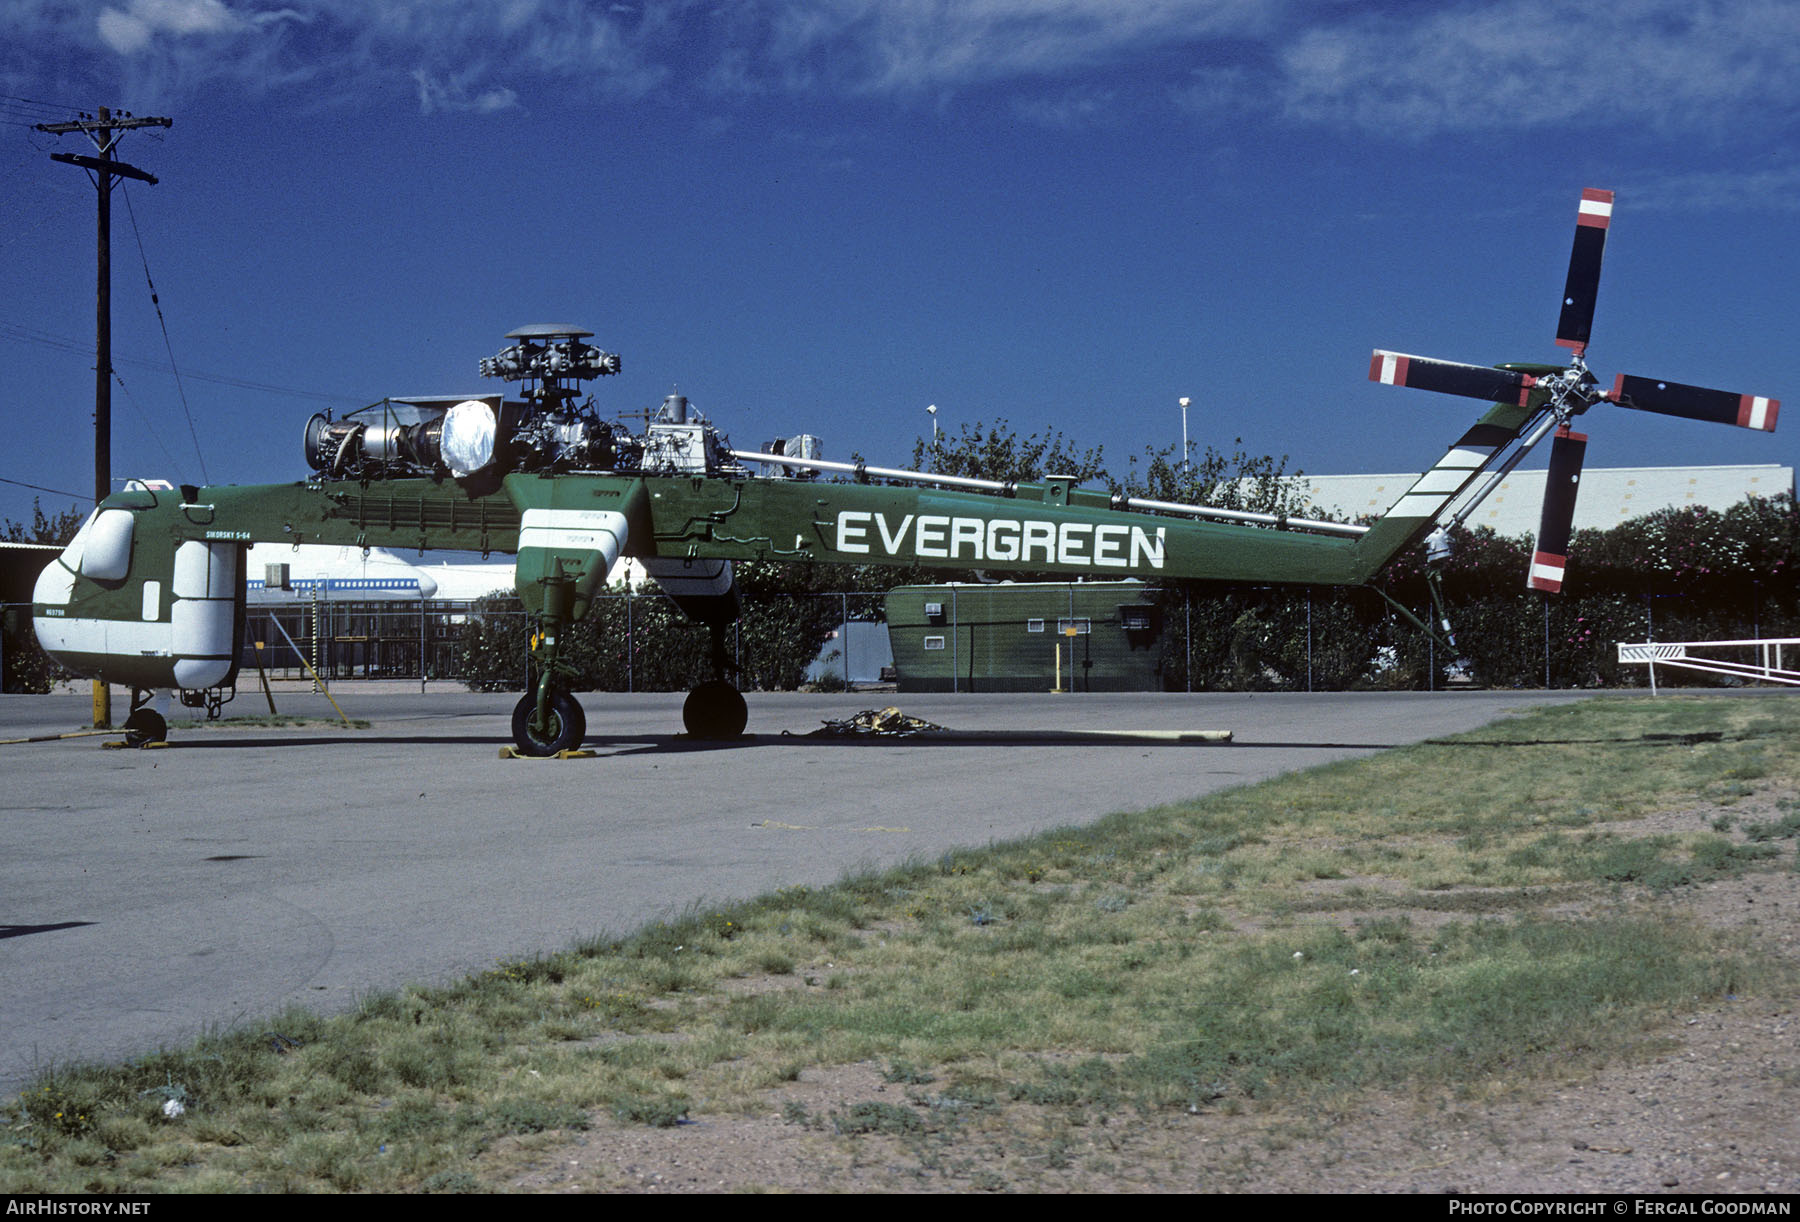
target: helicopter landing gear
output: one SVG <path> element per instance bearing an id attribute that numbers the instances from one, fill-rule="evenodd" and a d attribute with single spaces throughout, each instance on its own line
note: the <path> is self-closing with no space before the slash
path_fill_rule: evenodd
<path id="1" fill-rule="evenodd" d="M 747 708 L 745 700 L 735 685 L 724 677 L 730 666 L 725 649 L 725 623 L 709 623 L 711 638 L 711 662 L 715 677 L 693 688 L 683 705 L 683 724 L 689 734 L 699 739 L 724 740 L 741 737 L 747 723 Z"/>
<path id="2" fill-rule="evenodd" d="M 585 716 L 583 708 L 573 695 L 558 688 L 551 688 L 547 694 L 546 706 L 541 721 L 538 716 L 538 694 L 530 691 L 516 704 L 512 718 L 512 730 L 515 744 L 521 754 L 536 757 L 552 756 L 562 751 L 576 749 L 585 737 Z"/>
<path id="3" fill-rule="evenodd" d="M 153 742 L 167 741 L 167 720 L 154 709 L 144 707 L 132 711 L 123 723 L 126 745 L 134 747 L 141 747 Z"/>
<path id="4" fill-rule="evenodd" d="M 744 698 L 730 682 L 723 679 L 715 679 L 700 684 L 690 692 L 683 706 L 683 722 L 687 732 L 697 738 L 713 740 L 731 739 L 741 736 L 747 723 L 747 707 Z"/>
<path id="5" fill-rule="evenodd" d="M 566 625 L 570 584 L 566 578 L 547 582 L 544 611 L 532 639 L 532 659 L 539 673 L 513 710 L 512 729 L 515 744 L 521 756 L 546 757 L 578 748 L 586 735 L 585 714 L 580 702 L 564 687 L 569 668 L 559 659 L 558 638 Z"/>
<path id="6" fill-rule="evenodd" d="M 123 723 L 126 745 L 133 747 L 142 747 L 150 743 L 166 741 L 168 729 L 166 718 L 148 703 L 154 698 L 154 692 L 132 689 L 132 709 Z"/>

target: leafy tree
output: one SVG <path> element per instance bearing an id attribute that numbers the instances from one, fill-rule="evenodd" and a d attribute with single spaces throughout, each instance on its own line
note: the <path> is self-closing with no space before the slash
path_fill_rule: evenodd
<path id="1" fill-rule="evenodd" d="M 712 677 L 709 629 L 688 619 L 653 583 L 629 592 L 621 583 L 595 600 L 587 617 L 564 631 L 558 656 L 570 669 L 574 690 L 684 691 Z M 837 627 L 845 601 L 835 593 L 846 587 L 829 579 L 855 573 L 835 566 L 741 561 L 735 568 L 742 615 L 726 633 L 726 654 L 739 667 L 738 682 L 748 690 L 793 690 L 803 682 L 806 670 Z M 486 600 L 464 628 L 462 647 L 465 681 L 478 690 L 521 690 L 526 682 L 526 663 L 531 627 L 516 598 L 507 596 Z"/>
<path id="2" fill-rule="evenodd" d="M 1164 633 L 1159 669 L 1170 689 L 1182 690 L 1305 690 L 1306 680 L 1305 592 L 1235 587 L 1177 579 L 1166 582 L 1156 596 L 1164 623 L 1174 629 Z M 1297 483 L 1286 469 L 1287 458 L 1247 455 L 1239 437 L 1229 455 L 1211 446 L 1182 462 L 1177 447 L 1147 448 L 1142 458 L 1132 458 L 1125 479 L 1113 485 L 1129 497 L 1297 517 L 1308 509 Z"/>
<path id="3" fill-rule="evenodd" d="M 29 525 L 7 518 L 0 526 L 0 541 L 8 542 L 64 545 L 71 540 L 87 516 L 72 504 L 69 509 L 47 516 L 38 500 L 34 497 L 32 519 Z"/>
<path id="4" fill-rule="evenodd" d="M 942 431 L 929 440 L 921 437 L 915 441 L 912 462 L 914 468 L 943 474 L 1008 482 L 1036 482 L 1048 475 L 1071 475 L 1080 483 L 1100 481 L 1109 483 L 1100 447 L 1082 450 L 1059 431 L 1020 438 L 1003 417 L 988 426 L 979 421 L 962 424 L 954 435 Z"/>
<path id="5" fill-rule="evenodd" d="M 519 600 L 514 595 L 494 595 L 478 601 L 470 609 L 461 630 L 459 668 L 462 682 L 472 690 L 485 692 L 523 690 L 526 679 L 526 664 L 530 627 Z"/>
<path id="6" fill-rule="evenodd" d="M 0 691 L 46 693 L 64 674 L 61 668 L 42 651 L 30 622 L 29 607 L 14 606 L 6 609 L 0 629 L 0 660 L 5 665 L 0 677 Z M 64 545 L 72 538 L 86 517 L 75 507 L 48 515 L 35 498 L 31 520 L 28 524 L 6 519 L 0 525 L 0 542 Z"/>
<path id="7" fill-rule="evenodd" d="M 1176 447 L 1147 448 L 1141 459 L 1133 457 L 1125 480 L 1117 485 L 1126 495 L 1167 502 L 1302 517 L 1308 509 L 1298 479 L 1301 471 L 1287 472 L 1287 457 L 1253 456 L 1242 450 L 1242 438 L 1236 438 L 1233 451 L 1228 455 L 1209 445 L 1198 457 L 1182 463 Z"/>

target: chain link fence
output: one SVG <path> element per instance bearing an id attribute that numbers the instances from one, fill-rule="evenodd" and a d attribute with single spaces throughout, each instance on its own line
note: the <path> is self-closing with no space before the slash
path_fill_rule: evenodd
<path id="1" fill-rule="evenodd" d="M 1449 686 L 1536 688 L 1640 687 L 1648 683 L 1643 668 L 1617 664 L 1616 642 L 1800 636 L 1800 620 L 1790 598 L 1756 595 L 1733 607 L 1711 600 L 1654 593 L 1551 599 L 1535 595 L 1492 596 L 1450 609 L 1458 643 L 1452 657 L 1368 590 L 1251 590 L 1191 596 L 1180 590 L 1148 591 L 1162 606 L 1158 672 L 1165 691 L 1314 691 L 1386 688 L 1429 690 Z M 328 680 L 369 679 L 447 680 L 493 689 L 522 689 L 529 667 L 531 624 L 514 599 L 500 598 L 469 602 L 372 603 L 324 599 L 248 609 L 241 666 L 252 677 L 259 663 L 270 678 L 305 678 L 307 662 Z M 727 652 L 745 688 L 790 689 L 805 683 L 828 689 L 869 685 L 893 676 L 885 639 L 884 593 L 846 592 L 762 596 L 727 632 Z M 707 629 L 688 621 L 665 595 L 610 593 L 597 597 L 588 618 L 566 636 L 564 653 L 578 669 L 584 690 L 682 690 L 710 677 Z M 5 604 L 0 666 L 7 692 L 43 691 L 62 674 L 35 643 L 28 604 Z M 1693 676 L 1688 682 L 1717 686 L 1717 678 Z"/>

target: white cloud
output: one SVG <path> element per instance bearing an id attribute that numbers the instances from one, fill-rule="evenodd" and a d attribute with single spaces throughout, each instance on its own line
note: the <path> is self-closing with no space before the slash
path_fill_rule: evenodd
<path id="1" fill-rule="evenodd" d="M 155 92 L 231 83 L 249 94 L 279 90 L 304 81 L 310 94 L 349 103 L 391 96 L 395 85 L 414 85 L 420 107 L 446 114 L 519 106 L 543 88 L 565 98 L 642 97 L 654 91 L 715 108 L 721 97 L 859 98 L 952 106 L 968 91 L 1039 123 L 1098 122 L 1145 106 L 1173 107 L 1205 123 L 1274 115 L 1305 125 L 1360 129 L 1407 138 L 1446 132 L 1542 131 L 1575 124 L 1661 132 L 1729 131 L 1732 124 L 1800 110 L 1800 5 L 1791 0 L 9 0 L 0 6 L 0 76 L 17 88 L 45 61 L 88 62 L 82 55 L 40 56 L 39 48 L 111 51 L 95 62 L 122 68 L 124 92 L 142 106 Z M 93 83 L 117 91 L 119 73 L 95 66 Z"/>
<path id="2" fill-rule="evenodd" d="M 417 86 L 421 112 L 428 115 L 435 113 L 494 113 L 518 107 L 518 98 L 512 89 L 497 86 L 472 92 L 467 83 L 458 79 L 442 80 L 433 77 L 421 68 L 410 74 Z"/>
<path id="3" fill-rule="evenodd" d="M 761 33 L 766 71 L 796 79 L 795 66 L 804 65 L 803 79 L 856 93 L 909 93 L 1063 75 L 1112 66 L 1146 49 L 1188 44 L 1220 36 L 1249 36 L 1265 29 L 1272 17 L 1290 6 L 1285 0 L 844 0 L 772 0 Z"/>
<path id="4" fill-rule="evenodd" d="M 180 35 L 226 32 L 240 26 L 244 20 L 218 0 L 131 0 L 130 9 L 133 14 L 154 28 Z"/>
<path id="5" fill-rule="evenodd" d="M 109 6 L 102 8 L 96 19 L 96 28 L 102 41 L 121 55 L 133 55 L 144 51 L 158 33 L 181 37 L 235 32 L 246 24 L 245 19 L 225 6 L 220 0 L 131 0 L 124 11 Z"/>
<path id="6" fill-rule="evenodd" d="M 1744 112 L 1794 108 L 1793 80 L 1800 65 L 1800 9 L 1779 0 L 1617 0 L 1602 6 L 1581 0 L 1506 0 L 1410 14 L 1367 16 L 1299 31 L 1279 49 L 1280 94 L 1291 118 L 1348 125 L 1405 136 L 1444 132 L 1547 128 L 1563 124 L 1641 125 L 1666 130 L 1707 128 Z"/>
<path id="7" fill-rule="evenodd" d="M 1767 167 L 1744 167 L 1634 179 L 1620 184 L 1621 198 L 1629 198 L 1632 212 L 1690 213 L 1771 212 L 1791 213 L 1800 210 L 1800 165 L 1784 164 Z"/>
<path id="8" fill-rule="evenodd" d="M 102 42 L 121 55 L 133 55 L 149 45 L 152 32 L 148 24 L 134 16 L 108 7 L 97 16 L 97 29 Z"/>
<path id="9" fill-rule="evenodd" d="M 596 5 L 583 0 L 291 0 L 279 6 L 256 0 L 10 0 L 0 7 L 0 77 L 14 87 L 39 78 L 51 63 L 66 82 L 65 65 L 78 64 L 93 75 L 90 84 L 143 105 L 177 105 L 184 94 L 204 85 L 222 85 L 258 95 L 305 83 L 311 99 L 327 96 L 342 104 L 393 96 L 393 85 L 412 80 L 422 109 L 430 113 L 485 112 L 517 106 L 523 86 L 542 82 L 579 95 L 640 95 L 666 79 L 669 70 L 644 48 L 674 44 L 669 24 L 684 15 L 692 0 L 664 0 L 646 5 Z"/>

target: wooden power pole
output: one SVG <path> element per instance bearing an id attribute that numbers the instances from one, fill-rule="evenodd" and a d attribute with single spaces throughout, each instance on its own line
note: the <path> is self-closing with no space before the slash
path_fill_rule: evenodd
<path id="1" fill-rule="evenodd" d="M 89 170 L 98 193 L 95 400 L 95 500 L 96 506 L 110 494 L 110 391 L 112 371 L 110 353 L 110 195 L 115 178 L 133 178 L 154 185 L 158 179 L 146 172 L 116 160 L 112 153 L 122 131 L 149 126 L 171 127 L 170 117 L 133 117 L 128 111 L 115 114 L 102 106 L 94 116 L 82 115 L 73 122 L 36 125 L 36 130 L 58 135 L 76 132 L 88 134 L 99 156 L 53 153 L 52 159 Z M 101 729 L 110 725 L 110 692 L 105 682 L 94 681 L 94 725 Z"/>

